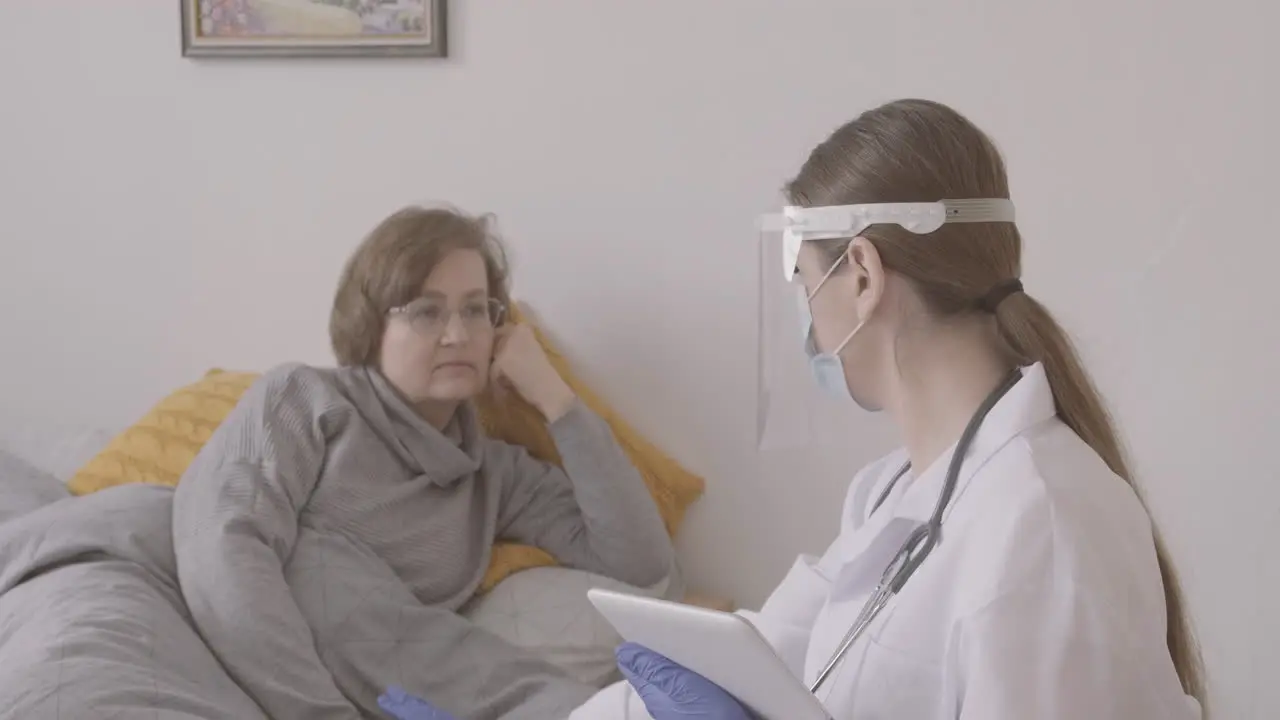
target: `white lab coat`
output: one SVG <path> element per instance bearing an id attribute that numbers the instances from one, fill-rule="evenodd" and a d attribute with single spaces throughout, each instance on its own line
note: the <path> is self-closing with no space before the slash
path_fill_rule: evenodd
<path id="1" fill-rule="evenodd" d="M 1043 367 L 1035 364 L 992 410 L 975 436 L 944 521 L 941 541 L 903 589 L 851 649 L 817 695 L 836 720 L 1198 720 L 1199 705 L 1182 691 L 1166 643 L 1166 609 L 1150 521 L 1135 495 L 1057 415 Z M 869 511 L 907 456 L 898 450 L 856 475 L 845 500 L 840 535 L 821 558 L 802 556 L 758 613 L 746 613 L 805 684 L 810 684 L 826 664 L 909 532 L 930 518 L 943 484 L 953 447 L 922 473 L 904 475 L 876 513 Z M 573 719 L 616 720 L 648 717 L 625 686 L 605 690 Z"/>

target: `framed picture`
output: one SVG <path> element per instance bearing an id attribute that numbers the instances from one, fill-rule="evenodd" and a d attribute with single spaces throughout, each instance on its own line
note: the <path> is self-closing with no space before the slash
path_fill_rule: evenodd
<path id="1" fill-rule="evenodd" d="M 182 32 L 182 55 L 188 57 L 223 56 L 257 57 L 378 56 L 445 57 L 446 53 L 445 0 L 179 0 L 181 4 Z"/>

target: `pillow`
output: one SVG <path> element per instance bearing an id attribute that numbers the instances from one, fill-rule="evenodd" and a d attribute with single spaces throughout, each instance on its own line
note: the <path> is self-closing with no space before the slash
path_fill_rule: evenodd
<path id="1" fill-rule="evenodd" d="M 213 369 L 198 381 L 178 389 L 162 400 L 139 420 L 114 438 L 71 477 L 67 484 L 72 494 L 83 495 L 120 484 L 144 483 L 174 486 L 217 427 L 230 412 L 247 389 L 258 377 L 257 373 L 229 372 Z"/>
<path id="2" fill-rule="evenodd" d="M 79 496 L 123 483 L 148 483 L 175 486 L 201 448 L 259 374 L 246 372 L 229 372 L 214 369 L 194 383 L 175 390 L 139 420 L 116 437 L 68 481 L 69 491 Z M 609 423 L 619 444 L 635 464 L 654 497 L 669 533 L 676 534 L 686 510 L 703 492 L 705 482 L 660 451 L 606 405 L 592 390 L 578 379 L 564 358 L 535 324 L 534 333 L 555 368 L 585 404 Z M 560 459 L 541 413 L 513 393 L 487 393 L 476 400 L 480 422 L 491 437 L 527 448 L 533 456 L 559 465 Z M 536 547 L 498 542 L 478 592 L 487 592 L 505 578 L 524 569 L 556 565 L 554 558 Z M 522 313 L 514 306 L 511 315 L 514 322 L 524 322 Z"/>
<path id="3" fill-rule="evenodd" d="M 19 421 L 12 419 L 0 420 L 0 450 L 7 450 L 34 467 L 53 475 L 63 484 L 81 467 L 103 449 L 119 429 L 81 422 L 70 422 L 58 419 L 26 417 Z"/>
<path id="4" fill-rule="evenodd" d="M 15 518 L 49 504 L 70 496 L 67 490 L 59 480 L 51 474 L 38 469 L 16 456 L 4 450 L 0 450 L 0 522 Z"/>
<path id="5" fill-rule="evenodd" d="M 548 567 L 531 569 L 509 578 L 491 592 L 472 600 L 461 612 L 479 627 L 495 634 L 513 645 L 532 649 L 549 662 L 584 684 L 601 687 L 619 678 L 613 652 L 623 640 L 587 599 L 587 590 L 594 587 L 677 601 L 684 595 L 678 572 L 673 572 L 668 579 L 650 588 L 638 588 L 605 577 L 567 568 Z"/>

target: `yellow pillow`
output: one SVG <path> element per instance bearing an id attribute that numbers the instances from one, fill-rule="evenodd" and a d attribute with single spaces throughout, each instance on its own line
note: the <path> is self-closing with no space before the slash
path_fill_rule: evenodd
<path id="1" fill-rule="evenodd" d="M 118 436 L 68 481 L 69 490 L 78 496 L 114 486 L 133 482 L 175 486 L 204 444 L 259 374 L 211 370 L 201 380 L 174 391 Z M 668 531 L 674 536 L 688 507 L 703 494 L 704 479 L 688 471 L 641 436 L 576 377 L 567 362 L 535 325 L 534 332 L 555 368 L 585 404 L 609 423 L 619 443 L 639 470 L 654 497 Z M 528 449 L 532 456 L 560 465 L 558 452 L 540 413 L 513 393 L 486 393 L 476 400 L 481 423 L 490 436 Z M 538 548 L 510 543 L 496 544 L 479 592 L 487 592 L 501 580 L 520 570 L 557 564 L 551 556 Z M 513 307 L 512 320 L 521 321 L 521 313 Z"/>
<path id="2" fill-rule="evenodd" d="M 174 486 L 217 427 L 230 412 L 247 389 L 258 377 L 257 373 L 215 371 L 210 371 L 199 381 L 178 389 L 162 400 L 133 425 L 114 438 L 103 450 L 77 471 L 67 484 L 71 494 L 82 495 L 120 484 L 145 483 Z"/>

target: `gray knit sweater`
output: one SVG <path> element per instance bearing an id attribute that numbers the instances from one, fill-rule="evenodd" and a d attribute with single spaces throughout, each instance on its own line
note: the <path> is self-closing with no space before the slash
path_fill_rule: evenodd
<path id="1" fill-rule="evenodd" d="M 658 582 L 670 569 L 672 549 L 659 514 L 640 477 L 602 420 L 579 404 L 550 426 L 566 470 L 534 460 L 522 449 L 483 437 L 470 406 L 464 406 L 447 434 L 425 423 L 376 370 L 365 368 L 320 369 L 289 364 L 272 370 L 253 385 L 182 477 L 174 502 L 175 549 L 182 591 L 200 633 L 236 681 L 276 720 L 383 717 L 375 698 L 390 685 L 399 685 L 461 718 L 561 718 L 592 693 L 533 656 L 471 625 L 455 611 L 475 593 L 497 538 L 543 547 L 562 563 L 642 586 Z"/>

